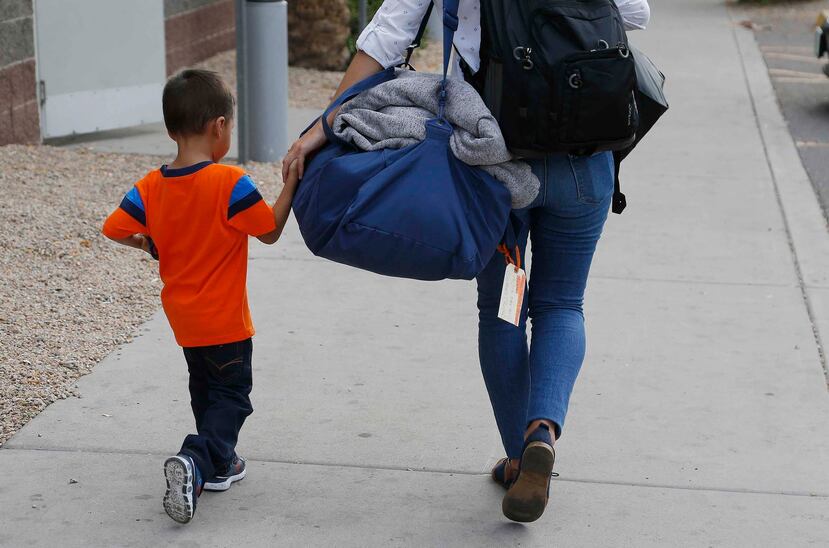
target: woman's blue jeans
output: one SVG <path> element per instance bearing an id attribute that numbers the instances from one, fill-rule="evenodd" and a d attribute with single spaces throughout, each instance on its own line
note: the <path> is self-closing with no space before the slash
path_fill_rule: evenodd
<path id="1" fill-rule="evenodd" d="M 542 182 L 539 195 L 530 207 L 512 212 L 525 222 L 518 240 L 522 258 L 529 234 L 532 244 L 531 268 L 520 328 L 497 318 L 505 267 L 504 255 L 497 253 L 478 277 L 479 339 L 479 356 L 482 370 L 504 447 L 509 458 L 520 458 L 526 428 L 532 420 L 547 419 L 556 424 L 556 436 L 561 434 L 571 394 L 585 355 L 585 336 L 583 310 L 583 296 L 593 255 L 607 217 L 613 191 L 614 170 L 612 153 L 601 153 L 588 157 L 557 155 L 531 161 L 532 169 Z M 532 324 L 531 345 L 527 343 L 526 322 L 528 314 Z"/>

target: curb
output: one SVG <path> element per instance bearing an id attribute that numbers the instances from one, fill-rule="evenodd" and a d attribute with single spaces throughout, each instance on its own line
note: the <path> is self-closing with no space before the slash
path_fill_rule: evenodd
<path id="1" fill-rule="evenodd" d="M 774 189 L 784 222 L 794 265 L 817 347 L 818 356 L 829 390 L 829 367 L 821 336 L 829 336 L 829 231 L 815 191 L 802 163 L 795 144 L 779 106 L 766 64 L 752 31 L 738 26 L 733 9 L 729 9 L 735 39 L 742 63 L 744 74 Z"/>

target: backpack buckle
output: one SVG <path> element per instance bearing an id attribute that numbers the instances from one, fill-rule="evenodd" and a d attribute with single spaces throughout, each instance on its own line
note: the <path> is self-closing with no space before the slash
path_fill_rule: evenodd
<path id="1" fill-rule="evenodd" d="M 409 70 L 415 70 L 411 63 L 411 59 L 413 54 L 415 50 L 418 46 L 415 42 L 406 47 L 405 51 L 406 53 L 404 61 L 398 68 L 403 68 Z"/>
<path id="2" fill-rule="evenodd" d="M 534 63 L 530 56 L 533 50 L 529 47 L 519 46 L 513 49 L 513 57 L 520 62 L 524 70 L 532 70 L 534 67 Z"/>
<path id="3" fill-rule="evenodd" d="M 626 44 L 623 43 L 619 43 L 617 47 L 620 54 L 622 58 L 628 58 L 630 55 L 630 51 Z"/>
<path id="4" fill-rule="evenodd" d="M 581 76 L 579 72 L 574 72 L 568 77 L 568 82 L 571 88 L 578 89 L 582 87 L 583 82 Z"/>

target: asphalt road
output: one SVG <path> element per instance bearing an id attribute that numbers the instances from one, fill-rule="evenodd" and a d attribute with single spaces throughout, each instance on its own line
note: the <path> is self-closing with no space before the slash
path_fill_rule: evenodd
<path id="1" fill-rule="evenodd" d="M 821 9 L 829 9 L 829 0 L 782 3 L 772 6 L 739 7 L 747 19 L 754 24 L 755 34 L 766 62 L 775 90 L 806 170 L 812 181 L 825 216 L 829 222 L 829 80 L 822 70 L 828 59 L 817 60 L 813 51 L 815 21 Z"/>

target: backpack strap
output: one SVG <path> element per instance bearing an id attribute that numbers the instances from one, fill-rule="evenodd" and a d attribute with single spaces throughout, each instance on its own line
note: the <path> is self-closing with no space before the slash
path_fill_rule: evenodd
<path id="1" fill-rule="evenodd" d="M 615 171 L 614 190 L 612 200 L 612 212 L 616 214 L 621 214 L 626 207 L 626 196 L 621 192 L 619 172 L 622 159 L 618 154 L 614 154 Z"/>
<path id="2" fill-rule="evenodd" d="M 328 107 L 320 118 L 323 130 L 328 140 L 331 142 L 347 146 L 347 143 L 335 135 L 328 122 L 328 118 L 333 111 L 341 105 L 357 96 L 361 92 L 372 88 L 378 85 L 395 79 L 394 66 L 374 74 L 356 83 L 347 89 L 335 100 Z M 307 132 L 317 121 L 316 119 L 303 133 Z"/>
<path id="3" fill-rule="evenodd" d="M 426 11 L 414 40 L 406 49 L 406 56 L 404 61 L 399 67 L 414 70 L 410 62 L 413 53 L 416 48 L 420 47 L 423 37 L 428 26 L 429 20 L 434 7 L 434 1 L 430 0 Z"/>

